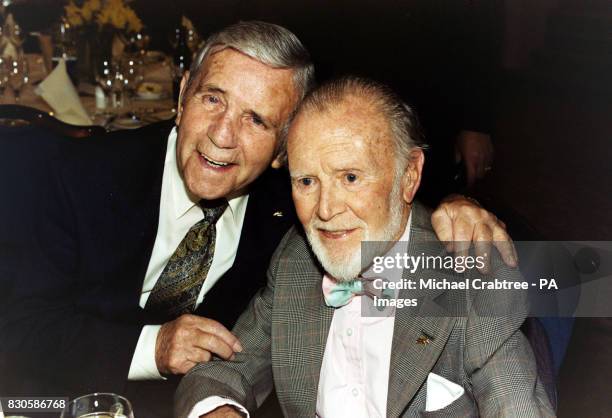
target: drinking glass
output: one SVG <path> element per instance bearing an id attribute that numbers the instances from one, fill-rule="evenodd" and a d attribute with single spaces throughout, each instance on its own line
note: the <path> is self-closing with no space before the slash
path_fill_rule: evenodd
<path id="1" fill-rule="evenodd" d="M 128 100 L 131 100 L 136 94 L 138 88 L 144 79 L 143 72 L 143 65 L 138 57 L 129 57 L 123 61 L 122 69 L 124 84 L 125 91 L 126 91 Z"/>
<path id="2" fill-rule="evenodd" d="M 106 58 L 103 58 L 97 61 L 94 69 L 96 82 L 102 89 L 106 98 L 106 108 L 104 111 L 103 115 L 107 117 L 112 117 L 114 114 L 112 109 L 115 107 L 114 92 L 117 88 L 116 73 L 116 65 L 110 57 Z"/>
<path id="3" fill-rule="evenodd" d="M 1 57 L 0 58 L 0 96 L 4 97 L 4 93 L 8 84 L 8 71 L 7 60 Z"/>
<path id="4" fill-rule="evenodd" d="M 24 86 L 28 84 L 29 80 L 29 76 L 27 60 L 23 57 L 15 59 L 8 59 L 8 84 L 11 88 L 13 90 L 15 103 L 19 103 L 21 92 Z"/>
<path id="5" fill-rule="evenodd" d="M 111 103 L 113 107 L 117 109 L 125 106 L 125 85 L 126 83 L 123 70 L 120 63 L 115 62 L 113 65 L 113 69 L 112 74 L 115 74 L 112 78 L 111 91 Z"/>
<path id="6" fill-rule="evenodd" d="M 151 39 L 149 34 L 144 31 L 140 31 L 134 35 L 134 44 L 140 56 L 142 57 L 146 55 L 148 47 L 150 40 Z"/>
<path id="7" fill-rule="evenodd" d="M 111 393 L 94 393 L 79 397 L 71 401 L 68 405 L 62 412 L 60 418 L 134 418 L 133 410 L 129 401 L 124 397 Z"/>
<path id="8" fill-rule="evenodd" d="M 95 79 L 98 84 L 103 90 L 106 96 L 109 96 L 113 83 L 114 76 L 112 58 L 104 58 L 99 60 L 96 64 L 95 70 Z"/>

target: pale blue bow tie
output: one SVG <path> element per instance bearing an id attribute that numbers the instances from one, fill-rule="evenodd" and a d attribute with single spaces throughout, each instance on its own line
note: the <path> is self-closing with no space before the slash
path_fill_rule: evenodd
<path id="1" fill-rule="evenodd" d="M 326 305 L 331 307 L 338 308 L 346 305 L 356 296 L 361 296 L 365 295 L 372 298 L 375 296 L 379 298 L 391 298 L 393 295 L 393 290 L 387 288 L 381 289 L 377 289 L 373 284 L 375 280 L 380 278 L 367 278 L 361 277 L 349 282 L 335 282 L 325 274 L 322 285 L 323 293 Z M 381 280 L 387 282 L 386 278 Z"/>

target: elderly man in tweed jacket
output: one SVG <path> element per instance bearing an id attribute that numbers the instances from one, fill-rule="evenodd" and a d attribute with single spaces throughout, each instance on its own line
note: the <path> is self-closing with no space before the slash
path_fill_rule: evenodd
<path id="1" fill-rule="evenodd" d="M 177 417 L 240 416 L 259 407 L 274 385 L 285 417 L 500 417 L 535 417 L 555 415 L 537 375 L 535 361 L 528 342 L 519 329 L 529 309 L 521 292 L 420 290 L 402 288 L 396 298 L 414 300 L 416 307 L 391 309 L 391 313 L 380 317 L 368 317 L 361 308 L 369 302 L 366 277 L 371 270 L 372 258 L 359 256 L 362 241 L 405 242 L 408 256 L 443 252 L 443 245 L 435 240 L 427 210 L 413 199 L 419 185 L 424 158 L 412 111 L 386 87 L 365 79 L 345 78 L 322 85 L 305 99 L 289 131 L 287 148 L 294 203 L 303 228 L 289 231 L 275 253 L 269 269 L 267 286 L 254 298 L 234 329 L 244 348 L 233 361 L 215 361 L 194 367 L 183 379 L 175 396 L 175 413 Z M 510 269 L 493 254 L 489 274 L 482 280 L 520 281 L 519 271 Z M 470 269 L 459 275 L 419 269 L 417 279 L 445 279 L 449 282 L 475 278 L 479 273 Z M 465 302 L 462 315 L 453 309 Z M 373 255 L 384 255 L 388 246 Z M 407 268 L 400 275 L 411 277 Z"/>

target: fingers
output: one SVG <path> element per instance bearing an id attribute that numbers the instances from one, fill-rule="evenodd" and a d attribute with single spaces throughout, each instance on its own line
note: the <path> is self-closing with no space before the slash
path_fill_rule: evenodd
<path id="1" fill-rule="evenodd" d="M 197 329 L 195 331 L 195 337 L 193 340 L 193 346 L 199 349 L 199 351 L 205 351 L 216 355 L 225 360 L 230 360 L 234 358 L 234 349 L 223 340 L 216 335 Z M 202 358 L 203 354 L 198 353 L 197 358 Z M 201 360 L 203 361 L 208 361 L 209 359 Z"/>
<path id="2" fill-rule="evenodd" d="M 469 249 L 472 241 L 473 233 L 473 228 L 471 224 L 462 218 L 457 218 L 453 225 L 453 238 L 454 252 L 455 256 L 461 256 L 466 257 L 469 253 Z"/>
<path id="3" fill-rule="evenodd" d="M 493 242 L 500 254 L 505 264 L 513 268 L 518 265 L 518 255 L 510 237 L 506 231 L 504 222 L 500 221 L 492 214 L 463 196 L 453 196 L 440 205 L 432 215 L 432 226 L 440 241 L 446 242 L 447 251 L 454 252 L 456 256 L 467 256 L 472 241 L 474 240 L 476 255 L 484 256 L 485 252 L 488 256 L 484 259 L 485 265 L 480 271 L 485 274 L 490 271 L 491 242 Z"/>
<path id="4" fill-rule="evenodd" d="M 239 341 L 237 337 L 228 330 L 220 323 L 212 319 L 195 316 L 193 316 L 193 319 L 197 328 L 204 332 L 211 334 L 215 336 L 221 340 L 226 344 L 231 347 L 233 351 L 240 352 L 243 350 L 242 346 Z"/>
<path id="5" fill-rule="evenodd" d="M 187 352 L 189 346 L 182 341 L 186 332 L 177 327 L 177 321 L 172 321 L 162 325 L 158 333 L 156 341 L 155 356 L 156 365 L 160 373 L 165 374 L 185 374 L 194 364 L 188 359 Z"/>
<path id="6" fill-rule="evenodd" d="M 193 347 L 191 351 L 186 356 L 188 361 L 194 365 L 200 363 L 204 363 L 209 362 L 212 358 L 211 352 L 202 349 L 197 347 Z"/>
<path id="7" fill-rule="evenodd" d="M 184 374 L 197 363 L 209 361 L 213 354 L 227 360 L 233 359 L 236 351 L 242 351 L 242 347 L 235 336 L 219 323 L 209 319 L 193 315 L 183 315 L 175 320 L 162 325 L 156 339 L 155 356 L 156 365 L 161 373 Z"/>
<path id="8" fill-rule="evenodd" d="M 477 269 L 483 274 L 488 274 L 490 270 L 490 256 L 492 247 L 491 242 L 493 238 L 493 233 L 490 228 L 485 225 L 479 224 L 474 229 L 474 241 L 475 253 L 476 257 L 480 257 L 483 261 L 483 266 Z"/>
<path id="9" fill-rule="evenodd" d="M 453 230 L 452 219 L 446 209 L 446 204 L 442 204 L 432 213 L 431 220 L 433 229 L 439 240 L 447 245 L 447 251 L 452 252 L 453 250 Z"/>
<path id="10" fill-rule="evenodd" d="M 515 248 L 511 238 L 508 234 L 505 229 L 499 225 L 493 228 L 493 238 L 494 244 L 501 256 L 505 264 L 513 268 L 518 266 L 518 256 Z"/>

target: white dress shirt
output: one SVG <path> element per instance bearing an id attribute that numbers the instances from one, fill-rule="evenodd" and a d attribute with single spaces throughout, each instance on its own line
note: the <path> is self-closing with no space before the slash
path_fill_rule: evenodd
<path id="1" fill-rule="evenodd" d="M 316 416 L 322 418 L 351 418 L 386 417 L 389 373 L 395 316 L 395 308 L 387 308 L 386 316 L 371 317 L 362 315 L 361 303 L 366 296 L 355 296 L 348 304 L 335 310 L 328 335 L 321 368 L 317 395 Z M 248 412 L 244 407 L 233 400 L 216 396 L 211 396 L 197 403 L 189 414 L 189 418 L 197 418 L 225 404 L 235 406 L 248 416 Z M 410 235 L 411 216 L 410 216 L 403 234 L 399 241 L 387 254 L 405 253 Z M 391 281 L 401 280 L 401 268 L 387 271 L 384 277 Z M 370 277 L 366 271 L 365 276 Z"/>
<path id="2" fill-rule="evenodd" d="M 349 417 L 353 418 L 382 417 L 386 416 L 390 361 L 396 309 L 392 308 L 382 316 L 362 316 L 362 303 L 367 296 L 355 296 L 348 304 L 335 310 L 328 336 L 321 368 L 317 397 L 316 416 L 323 418 Z M 397 245 L 388 254 L 398 251 L 405 252 L 410 233 L 411 216 L 405 230 Z M 401 269 L 393 269 L 385 273 L 385 278 L 391 281 L 398 281 L 401 277 Z M 363 276 L 370 277 L 367 271 Z"/>
<path id="3" fill-rule="evenodd" d="M 204 217 L 202 210 L 198 205 L 199 198 L 192 196 L 186 188 L 179 171 L 176 156 L 176 147 L 177 135 L 175 127 L 169 135 L 163 173 L 158 226 L 156 238 L 144 280 L 139 305 L 144 308 L 151 292 L 170 258 L 191 227 Z M 249 195 L 242 195 L 228 200 L 228 207 L 216 223 L 216 237 L 215 250 L 210 268 L 197 300 L 196 307 L 201 304 L 206 294 L 224 273 L 230 269 L 235 259 Z M 155 359 L 155 345 L 160 325 L 148 325 L 143 327 L 132 360 L 128 376 L 129 380 L 163 379 L 156 366 Z"/>

